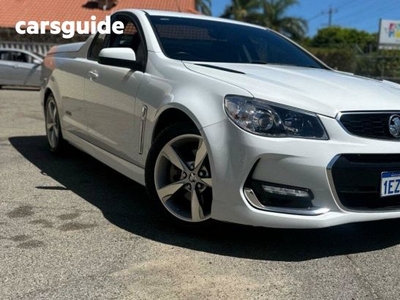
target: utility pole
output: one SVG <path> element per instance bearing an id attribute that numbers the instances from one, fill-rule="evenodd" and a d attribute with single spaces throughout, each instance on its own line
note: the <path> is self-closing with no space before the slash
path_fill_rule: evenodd
<path id="1" fill-rule="evenodd" d="M 332 7 L 333 6 L 330 6 L 328 11 L 324 11 L 323 14 L 328 14 L 328 27 L 331 27 L 332 25 L 333 14 L 338 12 L 338 10 L 337 9 Z"/>

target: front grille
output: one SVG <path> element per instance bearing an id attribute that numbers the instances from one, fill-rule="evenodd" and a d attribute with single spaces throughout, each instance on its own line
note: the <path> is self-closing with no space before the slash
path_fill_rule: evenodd
<path id="1" fill-rule="evenodd" d="M 400 171 L 400 154 L 380 155 L 362 155 L 346 154 L 340 156 L 331 168 L 332 177 L 339 200 L 344 207 L 353 210 L 391 210 L 400 209 L 400 196 L 393 196 L 381 198 L 380 195 L 381 173 L 385 171 Z"/>
<path id="2" fill-rule="evenodd" d="M 349 113 L 343 114 L 340 118 L 340 122 L 347 131 L 352 134 L 357 136 L 369 138 L 382 139 L 396 139 L 389 133 L 389 120 L 392 115 L 396 114 L 400 114 L 400 112 L 393 112 L 387 113 L 381 112 L 383 113 Z"/>

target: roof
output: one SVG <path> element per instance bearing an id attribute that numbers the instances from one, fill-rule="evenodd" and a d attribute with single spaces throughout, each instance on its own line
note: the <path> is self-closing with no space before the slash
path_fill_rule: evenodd
<path id="1" fill-rule="evenodd" d="M 0 8 L 0 27 L 13 28 L 18 21 L 34 21 L 38 22 L 43 21 L 90 21 L 92 15 L 96 16 L 96 20 L 102 20 L 107 16 L 118 10 L 135 8 L 142 9 L 149 9 L 196 13 L 195 6 L 195 0 L 103 0 L 14 0 L 9 0 L 5 1 L 1 1 Z M 113 2 L 117 4 L 109 10 L 99 9 L 106 5 L 112 6 Z"/>

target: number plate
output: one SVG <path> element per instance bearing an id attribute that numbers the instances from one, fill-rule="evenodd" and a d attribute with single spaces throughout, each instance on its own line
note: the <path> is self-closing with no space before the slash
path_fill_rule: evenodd
<path id="1" fill-rule="evenodd" d="M 391 196 L 400 195 L 400 172 L 382 172 L 381 175 L 381 197 L 386 197 Z"/>

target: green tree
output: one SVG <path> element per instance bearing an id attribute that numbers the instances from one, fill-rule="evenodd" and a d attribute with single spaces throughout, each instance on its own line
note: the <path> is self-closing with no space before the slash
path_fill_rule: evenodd
<path id="1" fill-rule="evenodd" d="M 329 66 L 334 69 L 351 73 L 355 73 L 357 68 L 357 54 L 352 49 L 346 48 L 339 48 L 335 49 L 327 48 L 313 48 L 309 49 L 311 53 L 321 60 Z"/>
<path id="2" fill-rule="evenodd" d="M 196 0 L 195 2 L 195 6 L 197 10 L 201 13 L 205 15 L 211 15 L 211 12 L 212 0 Z"/>
<path id="3" fill-rule="evenodd" d="M 312 38 L 308 44 L 311 47 L 307 47 L 311 52 L 330 66 L 339 70 L 351 72 L 360 75 L 377 78 L 398 78 L 400 69 L 399 51 L 378 50 L 377 39 L 377 35 L 351 28 L 344 28 L 335 26 L 322 29 Z"/>
<path id="4" fill-rule="evenodd" d="M 232 0 L 231 4 L 226 7 L 221 17 L 235 20 L 247 22 L 252 23 L 257 23 L 260 13 L 260 0 Z"/>
<path id="5" fill-rule="evenodd" d="M 359 55 L 357 61 L 357 68 L 355 72 L 357 74 L 377 78 L 390 80 L 400 82 L 400 50 L 379 50 L 379 51 L 365 55 Z"/>
<path id="6" fill-rule="evenodd" d="M 289 8 L 294 5 L 298 5 L 298 0 L 261 0 L 262 13 L 260 15 L 258 24 L 272 29 L 277 31 L 291 38 L 298 40 L 304 38 L 308 30 L 307 21 L 301 18 L 295 17 L 286 16 L 286 13 Z"/>
<path id="7" fill-rule="evenodd" d="M 367 32 L 354 29 L 350 28 L 345 28 L 333 26 L 334 27 L 329 27 L 319 30 L 316 36 L 312 38 L 311 45 L 312 47 L 325 48 L 342 48 L 345 46 L 352 46 L 357 45 L 360 49 L 365 50 L 372 47 L 376 48 L 376 42 L 377 40 L 376 35 Z"/>

